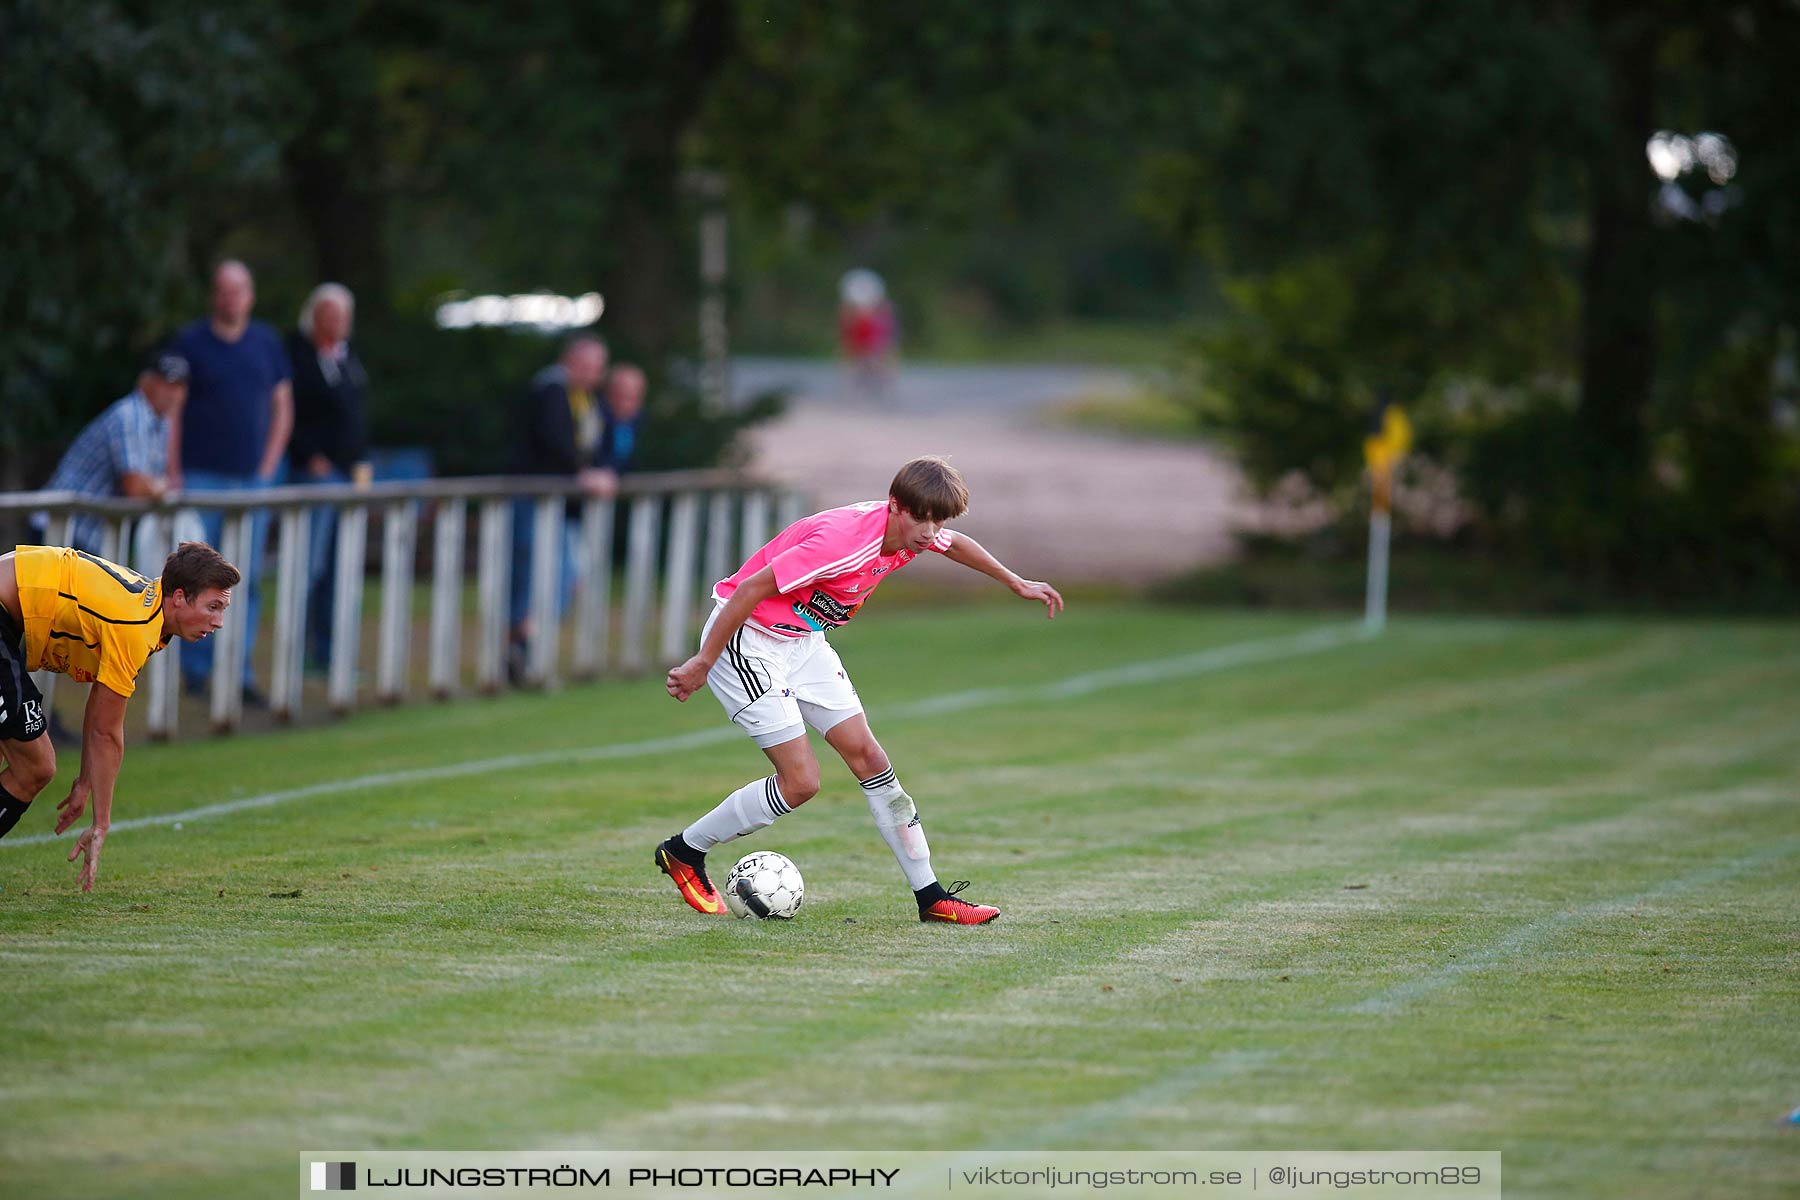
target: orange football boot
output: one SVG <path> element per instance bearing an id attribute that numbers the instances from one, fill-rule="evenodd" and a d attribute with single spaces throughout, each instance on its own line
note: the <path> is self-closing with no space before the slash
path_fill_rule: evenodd
<path id="1" fill-rule="evenodd" d="M 920 921 L 951 923 L 966 925 L 987 923 L 999 917 L 1001 911 L 996 907 L 964 901 L 954 897 L 969 886 L 969 880 L 955 881 L 945 889 L 946 895 L 920 909 Z"/>
<path id="2" fill-rule="evenodd" d="M 704 868 L 691 866 L 673 854 L 668 846 L 675 838 L 658 845 L 655 855 L 655 863 L 675 884 L 686 903 L 697 911 L 712 915 L 725 915 L 728 910 L 722 898 L 711 883 Z"/>

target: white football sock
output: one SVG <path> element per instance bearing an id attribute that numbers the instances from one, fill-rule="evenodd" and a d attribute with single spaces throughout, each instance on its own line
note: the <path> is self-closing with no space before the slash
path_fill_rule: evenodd
<path id="1" fill-rule="evenodd" d="M 782 798 L 775 775 L 745 785 L 725 798 L 718 806 L 686 829 L 681 836 L 691 847 L 704 853 L 716 845 L 729 842 L 766 827 L 791 810 Z"/>
<path id="2" fill-rule="evenodd" d="M 891 768 L 861 783 L 868 805 L 882 836 L 895 856 L 910 886 L 915 892 L 935 882 L 927 840 L 913 801 L 898 783 L 894 772 Z"/>

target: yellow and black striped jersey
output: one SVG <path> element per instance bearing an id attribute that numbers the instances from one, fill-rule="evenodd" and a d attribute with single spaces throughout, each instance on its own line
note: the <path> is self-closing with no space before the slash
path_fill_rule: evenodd
<path id="1" fill-rule="evenodd" d="M 18 546 L 14 560 L 24 626 L 27 669 L 58 672 L 80 682 L 99 682 L 127 698 L 134 692 L 137 676 L 150 655 L 164 646 L 161 582 L 79 550 L 57 547 Z"/>

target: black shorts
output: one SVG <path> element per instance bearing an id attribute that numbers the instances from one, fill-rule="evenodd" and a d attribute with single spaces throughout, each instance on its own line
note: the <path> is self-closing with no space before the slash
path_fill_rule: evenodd
<path id="1" fill-rule="evenodd" d="M 29 741 L 42 736 L 48 727 L 42 695 L 27 672 L 22 629 L 10 614 L 0 606 L 0 740 Z"/>

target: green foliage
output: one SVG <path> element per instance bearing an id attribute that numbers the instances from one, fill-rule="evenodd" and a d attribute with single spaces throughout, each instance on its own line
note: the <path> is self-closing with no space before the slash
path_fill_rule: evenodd
<path id="1" fill-rule="evenodd" d="M 1269 487 L 1290 471 L 1301 470 L 1317 487 L 1334 492 L 1355 483 L 1360 461 L 1360 434 L 1375 399 L 1366 385 L 1354 377 L 1354 357 L 1345 332 L 1356 303 L 1346 280 L 1334 263 L 1320 258 L 1263 276 L 1233 281 L 1222 289 L 1245 323 L 1200 335 L 1197 346 L 1200 379 L 1193 395 L 1202 426 L 1218 431 L 1234 448 L 1254 481 Z"/>
<path id="2" fill-rule="evenodd" d="M 427 447 L 432 453 L 434 470 L 445 475 L 502 474 L 510 467 L 519 431 L 515 419 L 533 374 L 556 359 L 558 342 L 539 334 L 494 329 L 440 330 L 423 314 L 389 319 L 358 339 L 372 378 L 372 392 L 380 401 L 372 407 L 372 435 L 377 444 Z"/>
<path id="3" fill-rule="evenodd" d="M 1127 75 L 1125 49 L 1155 32 L 1142 20 L 1160 6 L 1134 0 L 1105 10 L 1061 0 L 883 8 L 773 3 L 745 6 L 742 55 L 721 80 L 704 123 L 703 153 L 723 166 L 732 181 L 735 227 L 745 234 L 743 328 L 748 344 L 761 349 L 830 349 L 835 280 L 848 265 L 870 266 L 883 272 L 898 303 L 907 346 L 955 347 L 1003 339 L 1071 317 L 1173 321 L 1204 288 L 1181 253 L 1132 202 L 1136 82 Z"/>
<path id="4" fill-rule="evenodd" d="M 741 465 L 745 453 L 738 436 L 748 428 L 777 416 L 782 410 L 785 398 L 782 392 L 767 392 L 751 398 L 739 408 L 724 412 L 711 411 L 698 389 L 677 378 L 663 382 L 648 405 L 641 449 L 635 470 L 665 470 L 715 464 Z"/>
<path id="5" fill-rule="evenodd" d="M 1389 393 L 1415 416 L 1425 453 L 1457 469 L 1489 542 L 1595 582 L 1634 587 L 1656 577 L 1674 594 L 1800 586 L 1794 538 L 1796 478 L 1789 443 L 1772 424 L 1771 330 L 1800 326 L 1793 269 L 1800 245 L 1791 185 L 1800 173 L 1791 127 L 1797 111 L 1780 33 L 1797 29 L 1792 9 L 1757 4 L 1728 12 L 1490 4 L 1426 5 L 1366 0 L 1321 12 L 1303 3 L 1217 4 L 1194 81 L 1159 79 L 1168 112 L 1140 166 L 1145 205 L 1169 232 L 1200 248 L 1222 273 L 1231 317 L 1196 339 L 1190 398 L 1198 414 L 1238 446 L 1253 477 L 1264 485 L 1298 470 L 1318 489 L 1347 502 L 1360 477 L 1359 428 L 1374 396 Z M 1654 127 L 1724 130 L 1738 145 L 1743 166 L 1717 225 L 1652 229 L 1647 215 L 1655 187 L 1642 147 Z"/>
<path id="6" fill-rule="evenodd" d="M 556 359 L 561 342 L 539 333 L 491 329 L 439 330 L 427 316 L 389 317 L 368 332 L 362 346 L 380 403 L 373 416 L 375 441 L 387 445 L 423 446 L 431 451 L 435 471 L 445 475 L 504 474 L 510 469 L 518 435 L 517 415 L 533 376 Z M 712 465 L 733 460 L 739 433 L 779 411 L 780 397 L 768 395 L 729 413 L 707 411 L 697 392 L 672 371 L 652 369 L 641 441 L 633 470 L 660 470 Z M 614 362 L 636 358 L 629 343 L 613 343 Z"/>
<path id="7" fill-rule="evenodd" d="M 96 0 L 17 0 L 0 13 L 0 216 L 8 248 L 0 262 L 0 452 L 63 433 L 129 388 L 136 355 L 194 313 L 198 290 L 194 266 L 213 250 L 200 242 L 199 217 L 219 193 L 266 185 L 277 174 L 276 137 L 282 125 L 271 79 L 259 62 L 267 18 L 256 4 L 224 6 L 188 0 L 145 6 Z"/>
<path id="8" fill-rule="evenodd" d="M 1697 7 L 1400 0 L 999 1 L 983 5 L 855 6 L 752 0 L 560 3 L 173 0 L 153 8 L 120 0 L 17 0 L 0 15 L 0 193 L 11 250 L 0 263 L 0 452 L 47 448 L 121 390 L 133 353 L 198 314 L 205 268 L 223 252 L 247 256 L 263 281 L 264 316 L 282 313 L 321 277 L 356 287 L 381 436 L 436 439 L 440 463 L 472 468 L 499 456 L 502 403 L 531 373 L 529 337 L 440 338 L 417 322 L 445 290 L 601 290 L 610 302 L 603 330 L 657 373 L 694 349 L 696 171 L 724 179 L 732 221 L 736 331 L 758 348 L 829 349 L 833 288 L 844 267 L 869 264 L 889 276 L 910 346 L 989 346 L 1073 317 L 1166 321 L 1224 305 L 1193 340 L 1190 404 L 1265 483 L 1297 470 L 1329 496 L 1353 494 L 1364 414 L 1381 394 L 1409 407 L 1430 457 L 1462 473 L 1485 537 L 1599 575 L 1681 563 L 1738 579 L 1792 573 L 1792 450 L 1770 421 L 1771 362 L 1800 326 L 1800 92 L 1789 79 L 1800 14 L 1780 0 Z M 1724 130 L 1741 152 L 1727 210 L 1713 223 L 1653 227 L 1643 139 L 1656 127 Z M 688 398 L 668 400 L 682 453 L 712 455 L 730 440 Z"/>

